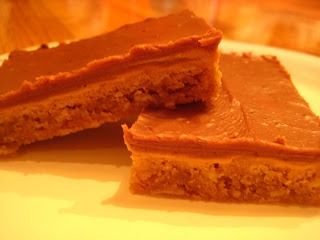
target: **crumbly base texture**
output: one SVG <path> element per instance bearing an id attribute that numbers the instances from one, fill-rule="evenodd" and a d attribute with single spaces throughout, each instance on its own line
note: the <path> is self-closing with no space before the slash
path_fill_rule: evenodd
<path id="1" fill-rule="evenodd" d="M 303 161 L 290 161 L 273 157 L 268 157 L 256 156 L 248 154 L 222 154 L 204 159 L 185 156 L 178 154 L 166 155 L 158 153 L 142 152 L 133 151 L 132 157 L 133 162 L 130 187 L 133 193 L 152 195 L 167 195 L 192 199 L 223 202 L 262 203 L 303 205 L 320 206 L 320 165 L 319 161 L 314 162 L 309 160 Z"/>
<path id="2" fill-rule="evenodd" d="M 172 108 L 179 104 L 197 101 L 204 101 L 210 98 L 213 93 L 217 89 L 220 78 L 220 74 L 216 63 L 217 55 L 206 60 L 209 64 L 199 61 L 189 61 L 164 67 L 158 64 L 147 66 L 142 70 L 138 68 L 128 72 L 123 73 L 114 79 L 85 86 L 83 88 L 46 99 L 0 110 L 0 155 L 6 155 L 16 151 L 21 145 L 28 144 L 33 142 L 67 134 L 85 129 L 98 127 L 107 122 L 114 122 L 131 116 L 139 113 L 143 107 L 150 105 Z"/>

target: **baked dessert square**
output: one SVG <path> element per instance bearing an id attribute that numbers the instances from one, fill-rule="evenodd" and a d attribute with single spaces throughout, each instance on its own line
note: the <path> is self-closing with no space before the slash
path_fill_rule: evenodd
<path id="1" fill-rule="evenodd" d="M 174 110 L 148 109 L 142 113 L 132 127 L 123 126 L 125 142 L 132 155 L 133 164 L 130 184 L 132 192 L 141 194 L 168 195 L 187 198 L 227 202 L 274 203 L 281 204 L 320 205 L 320 119 L 312 112 L 306 102 L 298 93 L 291 81 L 289 75 L 275 57 L 232 54 L 221 54 L 222 87 L 219 96 L 207 104 L 189 104 Z"/>
<path id="2" fill-rule="evenodd" d="M 149 105 L 172 108 L 177 104 L 207 100 L 218 92 L 220 81 L 217 47 L 221 38 L 221 33 L 215 29 L 208 26 L 204 20 L 195 16 L 191 11 L 186 11 L 159 18 L 152 18 L 133 24 L 124 26 L 103 35 L 66 44 L 62 44 L 54 48 L 43 47 L 34 51 L 13 51 L 0 68 L 0 155 L 14 152 L 19 146 L 41 140 L 64 135 L 84 129 L 98 127 L 104 123 L 118 121 L 138 113 L 144 107 Z"/>

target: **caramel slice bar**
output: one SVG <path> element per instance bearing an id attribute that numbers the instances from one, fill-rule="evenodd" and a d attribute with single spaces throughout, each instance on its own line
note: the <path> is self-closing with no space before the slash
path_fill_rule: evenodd
<path id="1" fill-rule="evenodd" d="M 183 12 L 156 19 L 147 19 L 138 23 L 124 26 L 112 32 L 92 38 L 66 44 L 61 44 L 55 48 L 44 48 L 33 51 L 16 51 L 11 53 L 8 60 L 3 63 L 0 70 L 0 154 L 8 153 L 15 150 L 21 145 L 44 139 L 64 135 L 84 129 L 97 127 L 106 122 L 114 122 L 138 113 L 146 105 L 162 106 L 172 108 L 177 104 L 207 100 L 216 93 L 219 85 L 220 75 L 217 62 L 218 58 L 217 47 L 221 38 L 221 33 L 207 25 L 204 20 L 197 17 L 188 10 Z"/>
<path id="2" fill-rule="evenodd" d="M 219 97 L 208 104 L 193 104 L 180 107 L 176 111 L 166 110 L 148 110 L 141 114 L 135 124 L 130 129 L 123 125 L 125 141 L 132 154 L 133 165 L 131 179 L 131 190 L 136 193 L 145 194 L 166 194 L 189 198 L 228 202 L 281 203 L 287 204 L 320 205 L 320 121 L 299 94 L 293 85 L 288 74 L 275 58 L 229 54 L 221 56 L 222 86 Z"/>

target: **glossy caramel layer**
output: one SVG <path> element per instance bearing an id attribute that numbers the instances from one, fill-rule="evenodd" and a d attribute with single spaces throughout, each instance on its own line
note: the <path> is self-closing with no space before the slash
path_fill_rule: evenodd
<path id="1" fill-rule="evenodd" d="M 66 44 L 62 44 L 55 48 L 50 49 L 44 48 L 34 51 L 16 51 L 10 54 L 9 58 L 0 68 L 0 108 L 32 100 L 36 98 L 43 97 L 65 91 L 67 89 L 80 88 L 97 81 L 105 80 L 104 76 L 108 76 L 112 72 L 116 72 L 120 74 L 122 70 L 135 65 L 141 61 L 151 61 L 161 57 L 164 57 L 198 48 L 207 49 L 211 52 L 215 50 L 221 38 L 221 33 L 208 26 L 203 19 L 198 18 L 192 13 L 188 11 L 183 12 L 156 19 L 147 19 L 138 23 L 124 26 L 112 32 L 92 38 Z"/>
<path id="2" fill-rule="evenodd" d="M 292 159 L 303 160 L 320 159 L 320 120 L 310 109 L 307 103 L 298 93 L 292 83 L 288 74 L 274 57 L 257 57 L 246 54 L 241 56 L 233 54 L 222 54 L 220 64 L 223 77 L 222 79 L 223 85 L 219 97 L 205 106 L 199 104 L 184 106 L 175 111 L 167 110 L 148 110 L 141 114 L 138 120 L 131 129 L 124 127 L 126 141 L 129 147 L 133 151 L 180 153 L 188 155 L 199 155 L 203 157 L 216 156 L 217 153 L 243 153 L 247 152 L 258 155 L 279 156 L 284 159 Z"/>

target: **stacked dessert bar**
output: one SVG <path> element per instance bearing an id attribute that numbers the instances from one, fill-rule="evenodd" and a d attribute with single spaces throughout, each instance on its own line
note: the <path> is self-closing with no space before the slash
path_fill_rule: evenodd
<path id="1" fill-rule="evenodd" d="M 234 202 L 277 203 L 320 205 L 320 121 L 301 97 L 293 85 L 288 74 L 276 59 L 270 57 L 230 54 L 222 54 L 220 64 L 222 75 L 222 85 L 218 98 L 213 98 L 206 104 L 195 104 L 181 107 L 175 111 L 154 109 L 145 110 L 131 128 L 124 126 L 125 141 L 132 154 L 133 163 L 131 181 L 132 192 L 147 194 L 167 194 L 190 198 L 209 200 Z"/>
<path id="2" fill-rule="evenodd" d="M 207 25 L 204 20 L 196 17 L 189 10 L 184 12 L 157 19 L 147 19 L 139 23 L 124 26 L 112 32 L 89 39 L 82 40 L 68 44 L 62 44 L 55 48 L 41 48 L 35 51 L 15 51 L 11 53 L 8 60 L 3 63 L 0 70 L 0 154 L 8 154 L 17 150 L 19 146 L 41 140 L 64 135 L 85 129 L 98 127 L 107 122 L 114 122 L 135 114 L 139 113 L 143 107 L 152 105 L 172 108 L 179 104 L 197 101 L 205 101 L 217 93 L 220 85 L 220 73 L 218 69 L 218 60 L 217 47 L 221 38 L 221 33 Z"/>
<path id="3" fill-rule="evenodd" d="M 237 53 L 231 54 L 221 54 L 219 63 L 218 45 L 222 34 L 189 11 L 179 13 L 156 19 L 147 19 L 139 23 L 124 26 L 110 33 L 68 44 L 62 44 L 55 48 L 43 48 L 32 52 L 14 51 L 0 68 L 0 155 L 8 154 L 17 150 L 19 146 L 41 140 L 64 135 L 84 129 L 98 127 L 107 122 L 118 121 L 139 113 L 137 121 L 131 126 L 123 125 L 125 143 L 132 155 L 131 191 L 137 194 L 168 195 L 196 199 L 231 202 L 279 203 L 309 205 L 320 205 L 320 121 L 294 87 L 289 75 L 276 58 Z"/>

